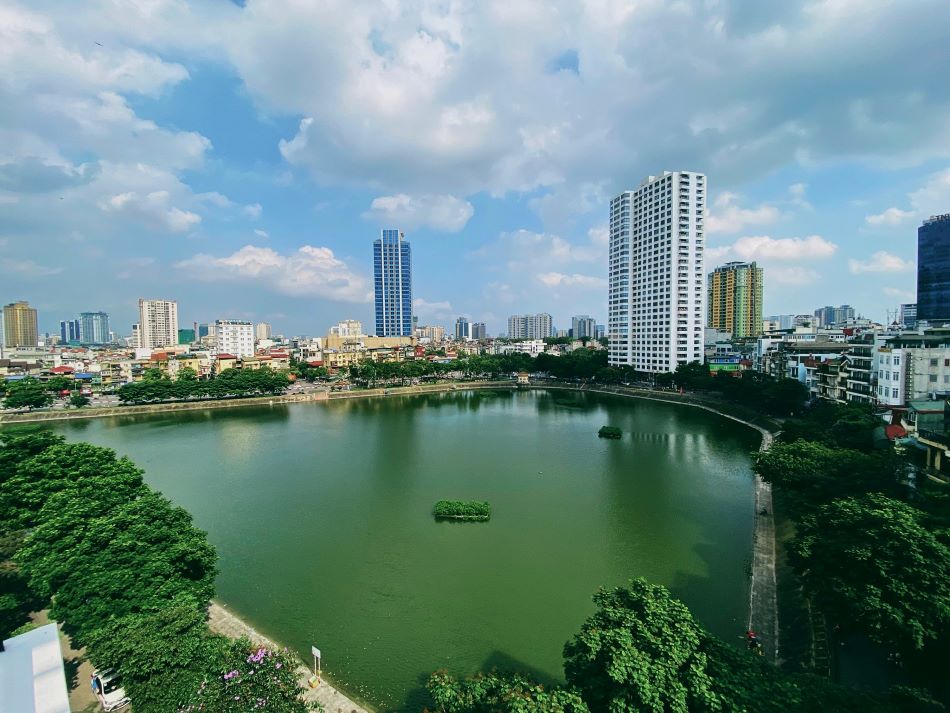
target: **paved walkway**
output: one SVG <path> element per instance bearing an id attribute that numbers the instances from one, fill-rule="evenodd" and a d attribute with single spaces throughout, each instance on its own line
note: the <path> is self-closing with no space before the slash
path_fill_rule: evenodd
<path id="1" fill-rule="evenodd" d="M 779 663 L 779 633 L 777 608 L 776 559 L 776 548 L 774 515 L 771 486 L 756 475 L 755 498 L 755 521 L 753 539 L 752 579 L 750 590 L 750 609 L 749 628 L 756 631 L 762 640 L 765 656 L 773 663 Z M 768 450 L 774 435 L 763 430 L 763 436 L 760 451 Z"/>
<path id="2" fill-rule="evenodd" d="M 324 680 L 316 689 L 309 688 L 308 681 L 313 672 L 301 665 L 298 670 L 301 683 L 305 690 L 304 699 L 309 702 L 322 704 L 325 713 L 370 713 L 369 709 L 355 703 Z M 209 624 L 212 631 L 234 638 L 247 637 L 256 644 L 260 644 L 274 649 L 281 648 L 278 644 L 262 635 L 219 604 L 213 602 L 209 609 Z"/>

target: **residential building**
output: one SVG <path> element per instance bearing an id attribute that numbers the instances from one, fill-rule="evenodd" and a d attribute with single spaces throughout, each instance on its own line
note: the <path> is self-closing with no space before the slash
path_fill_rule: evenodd
<path id="1" fill-rule="evenodd" d="M 731 262 L 719 267 L 708 275 L 708 313 L 707 326 L 728 332 L 735 338 L 755 337 L 761 333 L 762 328 L 763 276 L 765 271 L 754 262 Z"/>
<path id="2" fill-rule="evenodd" d="M 270 323 L 264 322 L 260 322 L 255 325 L 254 330 L 256 341 L 269 340 L 272 335 L 272 327 Z"/>
<path id="3" fill-rule="evenodd" d="M 83 344 L 92 345 L 102 345 L 107 344 L 111 341 L 110 332 L 109 315 L 104 312 L 82 312 L 80 315 L 80 340 Z"/>
<path id="4" fill-rule="evenodd" d="M 625 191 L 612 199 L 610 206 L 608 321 L 607 327 L 609 344 L 608 363 L 613 366 L 627 365 L 644 372 L 671 372 L 679 365 L 703 360 L 703 333 L 705 320 L 704 261 L 703 253 L 705 208 L 707 191 L 706 178 L 700 172 L 668 171 L 659 176 L 649 176 L 634 190 Z"/>
<path id="5" fill-rule="evenodd" d="M 930 217 L 918 229 L 917 318 L 922 321 L 926 320 L 932 325 L 950 323 L 950 213 Z"/>
<path id="6" fill-rule="evenodd" d="M 445 328 L 441 326 L 431 325 L 422 325 L 415 328 L 415 336 L 421 341 L 425 341 L 431 343 L 439 343 L 445 340 Z"/>
<path id="7" fill-rule="evenodd" d="M 376 336 L 382 337 L 399 336 L 412 337 L 412 297 L 411 254 L 410 243 L 404 239 L 404 235 L 400 230 L 383 229 L 380 238 L 374 241 L 374 275 Z"/>
<path id="8" fill-rule="evenodd" d="M 498 354 L 515 353 L 523 353 L 532 356 L 537 356 L 545 351 L 545 344 L 543 340 L 539 339 L 521 341 L 503 344 L 495 343 L 494 353 Z"/>
<path id="9" fill-rule="evenodd" d="M 815 310 L 814 316 L 819 322 L 819 326 L 825 327 L 834 326 L 842 326 L 855 320 L 855 309 L 849 305 L 842 305 L 838 307 L 828 306 Z"/>
<path id="10" fill-rule="evenodd" d="M 487 339 L 487 331 L 486 324 L 481 322 L 476 322 L 471 324 L 470 328 L 471 338 L 473 340 L 479 341 Z"/>
<path id="11" fill-rule="evenodd" d="M 899 322 L 901 326 L 911 329 L 916 327 L 917 323 L 917 303 L 906 303 L 900 305 L 899 318 Z"/>
<path id="12" fill-rule="evenodd" d="M 139 299 L 139 309 L 138 340 L 136 346 L 143 349 L 154 349 L 178 344 L 178 306 L 176 301 Z"/>
<path id="13" fill-rule="evenodd" d="M 572 324 L 570 336 L 574 339 L 581 339 L 588 338 L 592 339 L 596 337 L 596 321 L 591 317 L 587 315 L 579 315 L 572 317 Z"/>
<path id="14" fill-rule="evenodd" d="M 60 339 L 62 344 L 77 343 L 80 341 L 81 327 L 80 320 L 74 319 L 72 320 L 62 320 L 60 323 Z"/>
<path id="15" fill-rule="evenodd" d="M 455 339 L 459 341 L 465 340 L 471 338 L 470 323 L 466 317 L 458 317 L 455 323 Z"/>
<path id="16" fill-rule="evenodd" d="M 598 340 L 606 338 L 606 325 L 601 324 L 597 324 L 595 330 L 595 336 Z"/>
<path id="17" fill-rule="evenodd" d="M 796 325 L 796 315 L 787 314 L 785 315 L 772 315 L 765 318 L 765 321 L 776 325 L 774 329 L 793 329 Z M 770 331 L 769 329 L 763 328 L 763 331 Z"/>
<path id="18" fill-rule="evenodd" d="M 0 648 L 0 711 L 12 713 L 70 713 L 69 691 L 64 656 L 56 623 L 48 623 L 2 641 Z M 76 672 L 70 671 L 70 681 Z"/>
<path id="19" fill-rule="evenodd" d="M 514 339 L 541 339 L 553 337 L 555 333 L 553 325 L 553 318 L 548 312 L 531 315 L 513 315 L 508 318 L 508 337 Z"/>
<path id="20" fill-rule="evenodd" d="M 349 337 L 360 337 L 364 336 L 362 321 L 349 319 L 343 320 L 330 328 L 328 334 L 331 336 L 348 338 Z"/>
<path id="21" fill-rule="evenodd" d="M 877 399 L 880 404 L 893 407 L 904 407 L 908 402 L 933 396 L 950 394 L 950 328 L 925 329 L 922 333 L 907 333 L 887 338 L 879 350 L 877 369 Z"/>
<path id="22" fill-rule="evenodd" d="M 241 359 L 254 356 L 254 325 L 249 321 L 221 319 L 215 321 L 216 346 L 218 354 L 229 354 Z"/>
<path id="23" fill-rule="evenodd" d="M 4 346 L 9 348 L 24 347 L 36 347 L 38 343 L 37 310 L 29 306 L 28 301 L 20 301 L 3 306 L 3 336 Z"/>

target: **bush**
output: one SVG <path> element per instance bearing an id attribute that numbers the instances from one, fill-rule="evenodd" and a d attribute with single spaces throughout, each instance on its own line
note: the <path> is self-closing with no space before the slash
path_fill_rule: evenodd
<path id="1" fill-rule="evenodd" d="M 602 426 L 597 435 L 601 438 L 618 439 L 622 438 L 622 432 L 620 428 L 609 426 Z"/>
<path id="2" fill-rule="evenodd" d="M 436 519 L 449 519 L 475 521 L 486 521 L 490 519 L 491 511 L 490 505 L 484 501 L 471 501 L 467 502 L 461 501 L 440 500 L 435 505 L 433 513 Z"/>

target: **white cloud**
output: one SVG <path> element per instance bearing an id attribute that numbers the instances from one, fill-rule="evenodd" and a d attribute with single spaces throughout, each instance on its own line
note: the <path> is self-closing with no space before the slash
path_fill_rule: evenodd
<path id="1" fill-rule="evenodd" d="M 916 298 L 915 292 L 892 287 L 885 287 L 881 292 L 888 297 L 895 298 L 907 302 L 913 302 Z"/>
<path id="2" fill-rule="evenodd" d="M 547 272 L 537 275 L 538 281 L 549 287 L 559 287 L 563 286 L 572 287 L 576 287 L 584 289 L 606 289 L 607 285 L 607 280 L 603 278 L 579 274 L 567 274 L 555 272 Z"/>
<path id="3" fill-rule="evenodd" d="M 726 192 L 719 195 L 716 200 L 706 222 L 707 233 L 724 233 L 728 234 L 739 232 L 749 226 L 755 226 L 771 224 L 779 218 L 779 211 L 773 206 L 766 204 L 762 204 L 755 208 L 749 209 L 741 208 L 737 203 L 738 196 L 732 193 Z"/>
<path id="4" fill-rule="evenodd" d="M 267 239 L 270 237 L 268 232 L 264 230 L 260 229 L 254 229 L 254 234 L 263 239 Z"/>
<path id="5" fill-rule="evenodd" d="M 28 259 L 22 259 L 4 258 L 0 260 L 0 266 L 3 270 L 15 273 L 27 278 L 34 278 L 45 277 L 55 275 L 63 272 L 63 267 L 52 267 L 39 264 L 32 260 Z"/>
<path id="6" fill-rule="evenodd" d="M 914 211 L 905 211 L 895 207 L 891 207 L 879 214 L 865 216 L 865 220 L 869 225 L 876 226 L 880 225 L 895 226 L 914 216 Z"/>
<path id="7" fill-rule="evenodd" d="M 240 281 L 246 284 L 256 283 L 276 292 L 294 296 L 317 296 L 338 301 L 364 303 L 371 299 L 367 280 L 354 272 L 328 248 L 305 245 L 289 255 L 283 255 L 270 248 L 247 245 L 229 256 L 217 257 L 207 254 L 198 254 L 175 265 L 192 279 L 206 281 Z"/>
<path id="8" fill-rule="evenodd" d="M 470 203 L 451 195 L 422 194 L 418 195 L 397 194 L 388 196 L 381 196 L 374 199 L 369 210 L 363 216 L 375 221 L 380 225 L 408 230 L 424 226 L 447 232 L 458 232 L 465 226 L 474 213 L 474 208 Z"/>
<path id="9" fill-rule="evenodd" d="M 800 286 L 811 284 L 815 282 L 820 278 L 820 274 L 814 269 L 798 266 L 791 266 L 787 267 L 773 267 L 769 269 L 766 276 L 766 280 L 774 282 L 781 285 Z"/>
<path id="10" fill-rule="evenodd" d="M 802 238 L 773 238 L 769 236 L 746 236 L 740 238 L 730 245 L 711 248 L 707 251 L 707 256 L 713 259 L 723 259 L 727 257 L 735 257 L 745 260 L 761 260 L 790 261 L 824 259 L 833 256 L 838 249 L 837 245 L 817 235 L 813 235 Z"/>
<path id="11" fill-rule="evenodd" d="M 414 298 L 413 303 L 413 311 L 419 318 L 421 323 L 445 321 L 451 320 L 455 315 L 452 305 L 449 301 L 439 301 L 431 302 L 421 298 Z"/>
<path id="12" fill-rule="evenodd" d="M 799 182 L 790 185 L 788 190 L 790 203 L 799 208 L 805 210 L 812 210 L 813 207 L 807 199 L 807 184 Z"/>
<path id="13" fill-rule="evenodd" d="M 260 203 L 255 203 L 253 204 L 245 205 L 241 211 L 248 217 L 252 219 L 258 219 L 262 214 L 262 207 Z"/>
<path id="14" fill-rule="evenodd" d="M 858 274 L 870 272 L 877 273 L 890 273 L 911 271 L 914 267 L 914 264 L 888 252 L 884 251 L 877 251 L 872 255 L 870 260 L 864 262 L 853 259 L 849 260 L 849 269 L 854 274 Z"/>
<path id="15" fill-rule="evenodd" d="M 131 216 L 152 227 L 178 233 L 190 230 L 201 222 L 201 218 L 198 214 L 169 205 L 169 191 L 161 190 L 142 195 L 132 191 L 113 195 L 99 205 L 106 213 L 118 213 Z"/>

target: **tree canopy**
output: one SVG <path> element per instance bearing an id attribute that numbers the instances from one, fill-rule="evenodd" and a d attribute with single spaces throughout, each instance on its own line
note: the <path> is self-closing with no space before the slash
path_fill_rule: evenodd
<path id="1" fill-rule="evenodd" d="M 21 380 L 8 383 L 6 387 L 6 395 L 4 401 L 4 408 L 20 409 L 24 408 L 31 409 L 51 405 L 53 398 L 45 384 L 37 379 L 30 377 Z"/>

